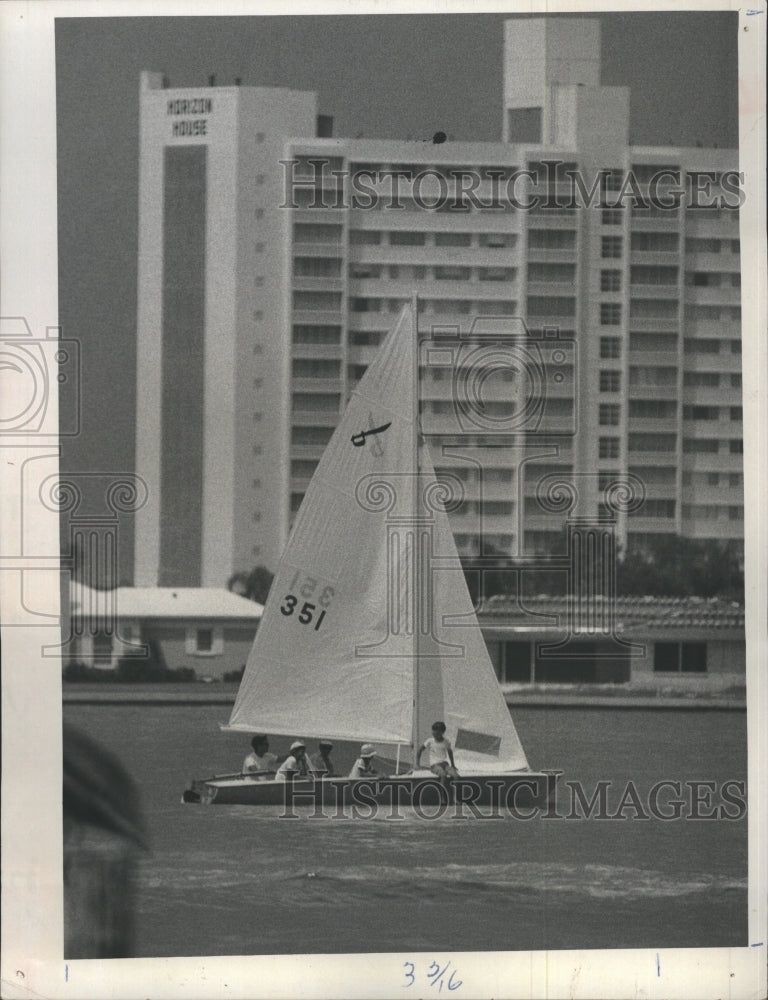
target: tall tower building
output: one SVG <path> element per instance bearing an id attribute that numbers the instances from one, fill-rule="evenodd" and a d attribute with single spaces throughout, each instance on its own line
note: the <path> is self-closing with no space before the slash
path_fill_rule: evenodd
<path id="1" fill-rule="evenodd" d="M 460 551 L 477 552 L 480 535 L 495 549 L 519 555 L 562 548 L 564 515 L 541 501 L 549 482 L 571 480 L 581 515 L 600 515 L 616 477 L 631 476 L 645 488 L 645 503 L 618 517 L 618 539 L 630 548 L 673 533 L 739 541 L 743 536 L 737 151 L 630 145 L 628 88 L 601 86 L 598 19 L 510 20 L 505 29 L 504 104 L 500 143 L 440 143 L 318 137 L 315 94 L 256 88 L 167 89 L 153 74 L 143 75 L 141 152 L 138 463 L 152 494 L 137 531 L 136 582 L 223 584 L 231 572 L 261 563 L 274 567 L 309 480 L 352 389 L 406 301 L 418 292 L 421 351 L 421 413 L 437 467 L 461 482 L 465 500 L 450 514 Z M 486 348 L 487 363 L 478 364 L 479 414 L 464 380 L 474 344 Z"/>

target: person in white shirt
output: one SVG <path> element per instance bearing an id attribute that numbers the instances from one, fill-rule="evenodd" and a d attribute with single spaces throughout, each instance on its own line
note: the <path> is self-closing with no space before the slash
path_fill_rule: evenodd
<path id="1" fill-rule="evenodd" d="M 376 751 L 374 746 L 370 744 L 364 744 L 361 748 L 360 755 L 355 762 L 349 774 L 349 778 L 362 778 L 376 776 L 378 772 L 372 767 L 372 761 Z"/>
<path id="2" fill-rule="evenodd" d="M 429 751 L 429 768 L 439 779 L 442 784 L 447 787 L 452 779 L 459 777 L 454 760 L 452 746 L 450 742 L 445 736 L 446 727 L 444 722 L 439 721 L 432 725 L 432 736 L 426 740 L 419 748 L 415 760 L 415 768 L 421 767 L 421 756 L 425 749 Z"/>
<path id="3" fill-rule="evenodd" d="M 302 777 L 307 774 L 306 745 L 301 741 L 297 740 L 291 745 L 289 754 L 285 760 L 278 768 L 275 775 L 275 780 L 282 781 L 290 780 L 295 777 Z"/>
<path id="4" fill-rule="evenodd" d="M 253 776 L 260 780 L 266 780 L 274 775 L 277 764 L 277 756 L 269 751 L 269 744 L 267 736 L 262 734 L 256 734 L 251 741 L 252 752 L 245 757 L 242 767 L 242 772 Z"/>

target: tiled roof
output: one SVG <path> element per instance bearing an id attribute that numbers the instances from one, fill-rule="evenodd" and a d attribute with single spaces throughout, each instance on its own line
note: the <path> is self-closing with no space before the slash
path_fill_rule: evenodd
<path id="1" fill-rule="evenodd" d="M 103 616 L 108 609 L 118 618 L 144 619 L 151 618 L 221 619 L 260 620 L 264 606 L 222 588 L 144 588 L 120 587 L 108 592 L 94 590 L 81 583 L 73 582 L 70 587 L 70 601 L 71 613 L 76 616 L 86 617 Z"/>
<path id="2" fill-rule="evenodd" d="M 615 598 L 613 604 L 616 628 L 626 631 L 638 628 L 665 628 L 744 629 L 744 607 L 736 602 L 729 602 L 719 598 L 634 596 Z M 608 613 L 608 600 L 600 596 L 574 607 L 575 597 L 540 595 L 519 600 L 514 597 L 498 595 L 486 600 L 479 614 L 481 624 L 524 624 L 534 626 L 540 623 L 543 629 L 563 628 L 567 626 L 569 613 L 575 613 L 584 621 L 590 613 L 594 619 Z M 558 625 L 544 620 L 536 616 L 555 616 Z"/>

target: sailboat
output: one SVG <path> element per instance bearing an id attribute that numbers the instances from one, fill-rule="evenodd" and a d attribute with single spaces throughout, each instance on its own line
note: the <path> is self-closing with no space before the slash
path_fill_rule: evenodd
<path id="1" fill-rule="evenodd" d="M 437 719 L 445 722 L 459 776 L 450 786 L 451 797 L 467 803 L 542 802 L 546 796 L 547 774 L 532 772 L 495 674 L 466 584 L 446 511 L 452 501 L 449 481 L 437 478 L 419 426 L 416 304 L 409 302 L 360 381 L 309 483 L 270 592 L 226 730 L 374 743 L 379 756 L 393 761 L 388 774 L 363 780 L 368 798 L 405 803 L 443 801 L 448 793 L 431 771 L 413 768 L 413 756 Z M 295 778 L 290 783 L 240 773 L 196 780 L 184 794 L 184 801 L 211 804 L 274 805 L 290 800 L 333 803 L 356 801 L 361 786 L 352 778 Z"/>

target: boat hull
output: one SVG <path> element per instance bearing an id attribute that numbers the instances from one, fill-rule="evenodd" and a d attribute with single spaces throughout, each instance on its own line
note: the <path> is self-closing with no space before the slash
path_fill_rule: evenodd
<path id="1" fill-rule="evenodd" d="M 258 780 L 245 775 L 219 777 L 194 781 L 183 797 L 183 802 L 210 805 L 279 806 L 292 813 L 312 807 L 353 808 L 359 814 L 378 812 L 380 808 L 402 806 L 433 811 L 450 804 L 469 816 L 479 807 L 518 814 L 525 819 L 533 809 L 546 809 L 554 791 L 553 775 L 542 772 L 520 772 L 507 774 L 474 775 L 455 779 L 448 790 L 432 775 L 398 775 L 365 779 L 336 778 L 302 779 L 287 782 Z"/>

